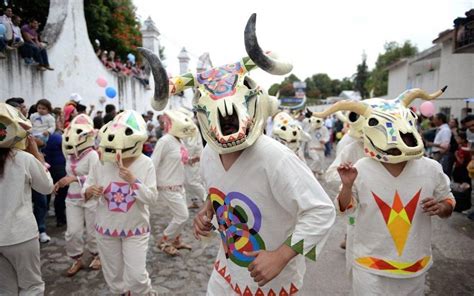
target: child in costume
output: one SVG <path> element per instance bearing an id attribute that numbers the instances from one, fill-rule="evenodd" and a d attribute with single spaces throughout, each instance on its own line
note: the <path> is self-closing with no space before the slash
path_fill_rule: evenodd
<path id="1" fill-rule="evenodd" d="M 454 199 L 450 191 L 449 179 L 443 172 L 440 164 L 433 160 L 423 157 L 423 142 L 416 128 L 416 115 L 408 107 L 415 98 L 431 100 L 441 95 L 445 89 L 430 95 L 419 89 L 413 89 L 405 92 L 393 100 L 381 100 L 369 103 L 340 101 L 332 111 L 349 110 L 357 113 L 364 118 L 364 151 L 368 157 L 361 159 L 354 165 L 347 163 L 341 164 L 338 169 L 343 184 L 336 201 L 336 206 L 342 212 L 350 212 L 357 209 L 353 243 L 352 295 L 423 295 L 425 276 L 432 263 L 431 244 L 431 216 L 449 217 L 454 207 Z"/>
<path id="2" fill-rule="evenodd" d="M 66 156 L 66 170 L 67 176 L 64 177 L 55 184 L 55 192 L 64 187 L 69 186 L 66 198 L 66 215 L 68 223 L 65 237 L 66 241 L 66 254 L 74 260 L 72 265 L 66 272 L 67 276 L 73 276 L 85 266 L 82 257 L 85 247 L 93 257 L 89 267 L 94 270 L 100 269 L 100 260 L 98 255 L 95 234 L 95 220 L 97 204 L 97 199 L 86 200 L 81 194 L 81 191 L 91 167 L 96 166 L 99 162 L 99 158 L 97 153 L 94 149 L 94 145 L 96 136 L 92 121 L 86 114 L 80 114 L 73 119 L 68 127 L 64 130 L 62 145 L 63 151 Z M 84 242 L 84 229 L 86 232 L 86 242 Z"/>
<path id="3" fill-rule="evenodd" d="M 33 113 L 30 117 L 32 124 L 32 135 L 38 139 L 38 144 L 42 146 L 46 144 L 48 140 L 50 135 L 53 134 L 56 128 L 56 123 L 55 119 L 52 115 L 52 109 L 51 102 L 46 99 L 40 99 L 36 104 L 36 108 L 37 112 Z"/>
<path id="4" fill-rule="evenodd" d="M 268 117 L 277 112 L 277 100 L 268 96 L 246 73 L 258 66 L 270 73 L 284 75 L 291 71 L 291 65 L 277 61 L 269 54 L 265 54 L 258 45 L 255 33 L 255 13 L 249 20 L 245 32 L 246 48 L 249 56 L 236 63 L 213 69 L 196 75 L 187 74 L 174 78 L 168 87 L 168 79 L 159 59 L 151 52 L 143 49 L 139 50 L 151 64 L 156 88 L 152 106 L 159 109 L 166 105 L 169 93 L 177 93 L 188 87 L 196 87 L 197 91 L 194 104 L 202 132 L 208 144 L 203 150 L 201 172 L 209 197 L 194 220 L 195 236 L 209 236 L 212 229 L 211 219 L 215 214 L 222 242 L 208 286 L 207 295 L 294 295 L 301 289 L 305 268 L 305 257 L 314 260 L 321 250 L 327 234 L 335 219 L 335 211 L 332 203 L 311 172 L 293 152 L 262 133 Z"/>
<path id="5" fill-rule="evenodd" d="M 184 165 L 188 160 L 188 154 L 186 149 L 180 139 L 188 137 L 196 133 L 196 127 L 190 118 L 180 111 L 170 110 L 164 112 L 163 118 L 165 135 L 158 140 L 152 158 L 156 171 L 156 181 L 160 197 L 166 204 L 170 210 L 173 216 L 172 220 L 163 232 L 163 236 L 158 243 L 158 247 L 167 254 L 174 256 L 179 254 L 178 249 L 191 249 L 191 246 L 182 242 L 180 236 L 185 223 L 189 217 L 183 186 L 185 177 L 184 169 Z"/>
<path id="6" fill-rule="evenodd" d="M 4 103 L 0 103 L 0 190 L 1 194 L 0 223 L 0 295 L 43 295 L 45 286 L 41 276 L 40 251 L 38 239 L 38 229 L 32 209 L 32 198 L 31 193 L 32 189 L 42 194 L 50 194 L 53 189 L 53 182 L 49 173 L 45 166 L 44 159 L 38 148 L 34 139 L 27 137 L 31 129 L 31 123 L 15 108 Z"/>
<path id="7" fill-rule="evenodd" d="M 273 119 L 273 124 L 271 136 L 276 140 L 286 146 L 295 153 L 297 154 L 300 159 L 304 161 L 304 154 L 301 148 L 302 142 L 306 142 L 310 140 L 311 136 L 302 129 L 302 128 L 291 115 L 284 111 L 283 111 L 276 114 Z"/>
<path id="8" fill-rule="evenodd" d="M 309 131 L 311 138 L 306 148 L 308 157 L 307 162 L 313 173 L 318 175 L 322 175 L 324 171 L 325 149 L 325 144 L 330 140 L 330 136 L 329 131 L 325 125 L 324 127 L 324 121 L 322 118 L 314 117 L 314 116 L 308 119 Z"/>
<path id="9" fill-rule="evenodd" d="M 203 148 L 203 145 L 201 135 L 197 126 L 194 122 L 194 114 L 183 108 L 179 110 L 188 115 L 188 119 L 192 121 L 195 126 L 195 131 L 192 136 L 183 138 L 182 141 L 188 152 L 188 160 L 184 165 L 185 177 L 184 186 L 186 194 L 191 200 L 191 204 L 187 208 L 200 208 L 202 202 L 206 197 L 206 193 L 199 173 L 200 163 L 200 159 Z"/>
<path id="10" fill-rule="evenodd" d="M 119 114 L 111 121 L 102 127 L 99 133 L 100 142 L 99 147 L 99 157 L 102 162 L 91 167 L 82 191 L 86 199 L 98 198 L 96 221 L 96 236 L 98 249 L 101 260 L 103 275 L 112 293 L 117 294 L 131 293 L 131 295 L 155 295 L 146 267 L 146 257 L 150 232 L 149 207 L 156 202 L 157 196 L 155 170 L 151 159 L 141 153 L 145 141 L 147 137 L 146 125 L 141 115 L 135 111 L 126 110 Z"/>

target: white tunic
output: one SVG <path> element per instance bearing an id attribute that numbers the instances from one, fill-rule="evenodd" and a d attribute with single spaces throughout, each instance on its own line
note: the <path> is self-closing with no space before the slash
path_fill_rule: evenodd
<path id="1" fill-rule="evenodd" d="M 339 191 L 339 187 L 341 183 L 340 177 L 337 171 L 338 166 L 343 163 L 350 162 L 354 164 L 360 159 L 366 157 L 364 150 L 364 145 L 362 141 L 356 141 L 358 140 L 345 143 L 350 143 L 342 149 L 336 153 L 336 158 L 326 171 L 326 181 L 330 188 L 335 191 Z M 345 136 L 344 138 L 349 137 L 353 139 L 355 138 L 349 136 Z"/>
<path id="2" fill-rule="evenodd" d="M 260 289 L 248 272 L 247 267 L 254 258 L 243 255 L 243 251 L 275 250 L 285 243 L 301 254 L 313 260 L 319 255 L 328 233 L 335 220 L 335 212 L 330 200 L 311 172 L 297 156 L 288 148 L 267 136 L 260 136 L 253 145 L 245 149 L 229 170 L 224 170 L 218 153 L 206 145 L 202 155 L 201 175 L 217 216 L 222 242 L 214 269 L 230 284 L 234 291 L 244 293 L 247 288 L 253 295 L 261 289 L 267 295 L 271 289 L 277 295 L 284 290 L 288 293 L 301 289 L 305 268 L 304 256 L 294 257 L 277 277 Z"/>
<path id="3" fill-rule="evenodd" d="M 114 237 L 128 237 L 136 235 L 141 235 L 150 232 L 149 213 L 149 205 L 154 204 L 157 198 L 155 170 L 151 159 L 142 154 L 132 163 L 128 169 L 136 176 L 137 180 L 134 184 L 129 184 L 119 176 L 119 170 L 117 164 L 108 162 L 103 164 L 99 163 L 91 167 L 89 174 L 83 187 L 82 194 L 84 194 L 86 189 L 92 185 L 102 186 L 104 189 L 104 195 L 99 200 L 97 208 L 96 225 L 96 229 L 100 234 Z"/>
<path id="4" fill-rule="evenodd" d="M 81 195 L 82 188 L 86 180 L 91 167 L 95 166 L 99 163 L 99 159 L 98 154 L 93 148 L 89 148 L 84 151 L 77 157 L 74 155 L 70 155 L 67 157 L 66 168 L 66 172 L 68 176 L 73 176 L 77 178 L 77 182 L 74 182 L 69 185 L 67 196 L 67 201 L 71 203 L 78 204 L 84 204 L 84 198 L 82 194 Z"/>
<path id="5" fill-rule="evenodd" d="M 32 205 L 31 188 L 42 194 L 48 194 L 52 192 L 53 188 L 53 181 L 47 169 L 33 156 L 26 152 L 18 150 L 14 150 L 12 158 L 7 159 L 4 169 L 4 174 L 0 181 L 0 246 L 6 246 L 18 244 L 32 239 L 38 235 L 38 227 L 32 209 Z"/>
<path id="6" fill-rule="evenodd" d="M 358 142 L 359 140 L 346 133 L 338 143 L 336 147 L 336 157 L 341 153 L 344 148 L 354 142 Z M 361 139 L 360 141 L 362 141 Z"/>
<path id="7" fill-rule="evenodd" d="M 424 158 L 408 161 L 402 173 L 397 177 L 393 177 L 380 162 L 369 158 L 363 158 L 355 164 L 358 174 L 353 186 L 354 206 L 345 212 L 350 212 L 357 207 L 353 246 L 354 258 L 353 267 L 371 273 L 396 278 L 408 278 L 415 277 L 427 271 L 432 264 L 431 239 L 431 217 L 421 209 L 421 201 L 426 198 L 433 197 L 439 201 L 449 198 L 454 199 L 450 191 L 449 178 L 443 173 L 441 165 L 434 160 L 423 157 Z M 340 205 L 337 198 L 336 206 Z"/>
<path id="8" fill-rule="evenodd" d="M 321 127 L 321 128 L 309 131 L 309 133 L 311 136 L 311 140 L 308 144 L 308 149 L 311 150 L 313 149 L 318 150 L 324 150 L 324 144 L 330 140 L 330 137 L 328 129 L 324 126 Z M 321 143 L 322 140 L 324 143 Z"/>
<path id="9" fill-rule="evenodd" d="M 158 140 L 151 158 L 156 169 L 156 181 L 158 187 L 175 186 L 179 186 L 183 185 L 185 176 L 184 169 L 184 165 L 182 159 L 185 153 L 184 145 L 176 138 L 170 134 L 166 134 Z"/>

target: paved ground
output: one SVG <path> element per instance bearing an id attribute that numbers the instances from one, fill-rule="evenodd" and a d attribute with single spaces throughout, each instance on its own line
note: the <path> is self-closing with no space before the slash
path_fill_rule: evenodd
<path id="1" fill-rule="evenodd" d="M 429 272 L 427 279 L 426 295 L 474 295 L 474 223 L 461 214 L 455 214 L 448 220 L 434 219 L 433 235 L 434 265 Z M 191 221 L 186 225 L 184 241 L 191 242 L 194 248 L 192 252 L 184 251 L 182 256 L 171 258 L 158 251 L 154 246 L 157 232 L 163 230 L 169 220 L 170 216 L 164 207 L 159 207 L 152 212 L 152 223 L 154 232 L 150 241 L 147 266 L 154 286 L 161 295 L 205 295 L 206 286 L 217 251 L 218 241 L 205 246 L 191 237 Z M 64 251 L 64 228 L 60 229 L 53 226 L 54 218 L 50 217 L 48 221 L 49 228 L 48 232 L 53 238 L 51 242 L 42 246 L 42 269 L 45 282 L 47 295 L 73 295 L 82 296 L 109 295 L 101 272 L 85 270 L 81 271 L 73 278 L 67 278 L 64 274 L 70 263 Z M 338 218 L 337 223 L 333 228 L 325 248 L 317 263 L 308 263 L 302 295 L 349 295 L 349 286 L 345 272 L 344 252 L 338 247 L 344 235 L 344 219 Z M 191 217 L 196 213 L 192 210 Z"/>

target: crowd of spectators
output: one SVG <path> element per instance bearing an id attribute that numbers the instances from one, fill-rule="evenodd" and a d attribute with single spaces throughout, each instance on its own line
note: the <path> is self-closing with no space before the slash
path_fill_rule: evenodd
<path id="1" fill-rule="evenodd" d="M 41 36 L 38 30 L 40 24 L 35 18 L 29 19 L 27 23 L 23 23 L 21 17 L 18 15 L 13 14 L 13 8 L 7 7 L 4 12 L 0 10 L 0 59 L 5 59 L 6 57 L 5 50 L 18 50 L 27 65 L 36 66 L 38 70 L 43 71 L 50 70 L 54 70 L 50 65 L 46 49 L 47 43 L 41 40 Z"/>

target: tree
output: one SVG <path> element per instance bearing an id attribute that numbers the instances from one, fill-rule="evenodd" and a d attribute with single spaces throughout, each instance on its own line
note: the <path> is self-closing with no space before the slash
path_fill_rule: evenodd
<path id="1" fill-rule="evenodd" d="M 365 87 L 370 93 L 373 89 L 374 96 L 381 96 L 387 94 L 388 84 L 388 71 L 386 68 L 391 64 L 403 58 L 408 57 L 415 55 L 418 51 L 416 46 L 412 45 L 410 41 L 405 41 L 402 46 L 395 42 L 389 42 L 384 45 L 385 52 L 378 56 L 374 70 L 371 73 L 367 82 L 366 83 Z"/>
<path id="2" fill-rule="evenodd" d="M 312 76 L 311 79 L 313 83 L 315 88 L 317 88 L 320 92 L 320 96 L 323 100 L 330 96 L 334 95 L 333 91 L 333 87 L 331 78 L 325 73 L 319 73 Z"/>
<path id="3" fill-rule="evenodd" d="M 274 84 L 268 89 L 268 94 L 272 96 L 276 96 L 279 91 L 280 87 L 280 84 L 276 84 L 278 83 Z"/>
<path id="4" fill-rule="evenodd" d="M 295 91 L 293 86 L 293 82 L 296 82 L 301 81 L 296 75 L 292 74 L 288 75 L 290 76 L 285 77 L 285 78 L 280 85 L 279 91 L 280 93 L 280 97 L 291 97 L 295 95 Z"/>
<path id="5" fill-rule="evenodd" d="M 366 62 L 366 55 L 364 54 L 362 59 L 362 63 L 357 66 L 357 71 L 354 78 L 354 89 L 359 92 L 361 96 L 363 99 L 367 98 L 369 94 L 366 88 L 366 84 L 369 78 L 370 72 L 369 74 L 368 68 Z"/>

